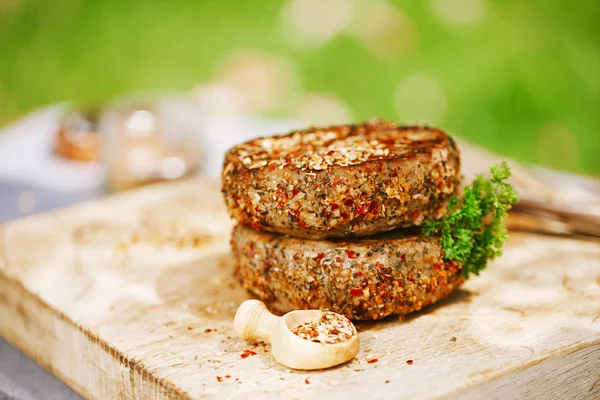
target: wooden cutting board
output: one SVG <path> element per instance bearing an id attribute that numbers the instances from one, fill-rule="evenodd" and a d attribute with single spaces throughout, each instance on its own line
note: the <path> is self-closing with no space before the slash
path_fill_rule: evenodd
<path id="1" fill-rule="evenodd" d="M 358 325 L 362 347 L 357 359 L 345 365 L 321 372 L 294 372 L 276 363 L 262 343 L 241 343 L 231 330 L 235 309 L 248 295 L 232 277 L 233 266 L 228 246 L 230 226 L 216 182 L 187 182 L 152 187 L 0 226 L 0 334 L 84 397 L 96 399 L 263 398 L 362 398 L 377 399 L 408 398 L 600 398 L 600 243 L 528 234 L 513 234 L 504 256 L 446 300 L 402 321 L 395 318 Z"/>

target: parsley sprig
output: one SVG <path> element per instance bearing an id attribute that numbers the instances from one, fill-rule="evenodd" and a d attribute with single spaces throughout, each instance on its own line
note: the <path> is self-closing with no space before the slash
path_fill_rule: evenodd
<path id="1" fill-rule="evenodd" d="M 455 195 L 449 200 L 448 211 L 442 220 L 436 221 L 426 221 L 424 225 L 424 232 L 427 236 L 439 234 L 445 260 L 452 260 L 462 267 L 462 274 L 466 278 L 472 274 L 477 275 L 486 267 L 487 261 L 502 255 L 502 248 L 508 239 L 508 233 L 503 221 L 508 215 L 508 210 L 519 201 L 518 195 L 512 186 L 505 181 L 512 175 L 506 161 L 490 167 L 491 178 L 487 179 L 481 175 L 477 176 L 470 186 L 465 187 L 462 201 Z"/>

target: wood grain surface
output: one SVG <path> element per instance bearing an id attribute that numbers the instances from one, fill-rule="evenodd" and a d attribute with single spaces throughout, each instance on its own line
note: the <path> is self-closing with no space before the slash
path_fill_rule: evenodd
<path id="1" fill-rule="evenodd" d="M 237 306 L 249 296 L 232 277 L 233 266 L 228 243 L 231 226 L 216 183 L 195 181 L 151 187 L 0 226 L 0 334 L 87 399 L 283 398 L 362 398 L 377 399 L 408 398 L 600 398 L 600 242 L 527 234 L 513 234 L 504 256 L 446 300 L 402 320 L 392 318 L 382 321 L 357 324 L 362 348 L 356 359 L 332 370 L 296 373 L 274 362 L 267 345 L 241 342 L 233 333 L 232 320 Z"/>

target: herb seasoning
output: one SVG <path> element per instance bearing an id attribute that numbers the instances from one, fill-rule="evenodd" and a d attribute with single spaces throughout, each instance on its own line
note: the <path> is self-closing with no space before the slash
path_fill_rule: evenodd
<path id="1" fill-rule="evenodd" d="M 333 344 L 346 341 L 356 334 L 356 330 L 350 321 L 346 318 L 338 314 L 331 312 L 324 312 L 318 320 L 307 322 L 296 327 L 290 330 L 295 334 L 301 338 L 316 343 Z"/>

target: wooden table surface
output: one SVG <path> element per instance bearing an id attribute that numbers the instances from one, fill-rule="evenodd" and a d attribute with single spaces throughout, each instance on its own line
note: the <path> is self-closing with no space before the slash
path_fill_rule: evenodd
<path id="1" fill-rule="evenodd" d="M 446 300 L 407 318 L 358 324 L 362 348 L 356 360 L 332 370 L 297 373 L 275 363 L 266 345 L 242 342 L 232 333 L 232 319 L 238 304 L 249 296 L 232 277 L 232 263 L 228 243 L 231 225 L 223 206 L 216 182 L 185 182 L 156 186 L 5 224 L 0 229 L 0 334 L 86 398 L 100 399 L 117 398 L 382 398 L 592 398 L 600 396 L 600 242 L 592 240 L 579 240 L 529 234 L 513 234 L 504 256 Z M 258 354 L 242 358 L 245 349 Z"/>

